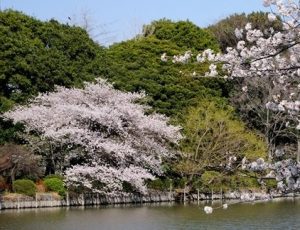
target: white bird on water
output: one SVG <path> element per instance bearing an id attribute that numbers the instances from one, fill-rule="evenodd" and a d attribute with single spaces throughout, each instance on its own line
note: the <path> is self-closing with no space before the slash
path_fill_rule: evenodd
<path id="1" fill-rule="evenodd" d="M 204 210 L 206 214 L 211 214 L 213 212 L 213 208 L 210 206 L 206 206 L 205 205 Z M 221 206 L 214 209 L 216 209 L 220 208 L 227 209 L 228 208 L 228 204 L 224 203 L 226 204 L 224 204 Z"/>
<path id="2" fill-rule="evenodd" d="M 207 214 L 211 214 L 213 212 L 213 208 L 209 206 L 205 206 L 204 209 L 205 213 Z"/>

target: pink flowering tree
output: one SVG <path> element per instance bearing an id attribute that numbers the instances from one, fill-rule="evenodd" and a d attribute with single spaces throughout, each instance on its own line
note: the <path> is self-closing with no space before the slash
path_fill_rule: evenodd
<path id="1" fill-rule="evenodd" d="M 268 18 L 271 21 L 278 19 L 282 22 L 283 27 L 282 31 L 275 32 L 272 27 L 265 31 L 261 31 L 253 28 L 249 22 L 243 29 L 236 29 L 235 34 L 240 40 L 235 47 L 231 47 L 227 48 L 227 53 L 223 54 L 214 54 L 210 49 L 197 56 L 199 62 L 207 61 L 218 62 L 222 62 L 222 71 L 226 72 L 228 77 L 237 77 L 246 79 L 244 82 L 249 84 L 253 89 L 253 82 L 256 82 L 256 87 L 260 87 L 267 82 L 268 84 L 265 90 L 265 104 L 264 106 L 266 115 L 264 120 L 266 129 L 267 142 L 271 143 L 272 141 L 270 131 L 274 129 L 274 133 L 286 134 L 288 132 L 289 136 L 297 139 L 300 148 L 299 134 L 300 126 L 300 52 L 300 26 L 300 9 L 299 3 L 292 1 L 264 0 L 264 6 L 270 7 L 272 13 L 269 13 Z M 218 75 L 216 64 L 212 64 L 206 76 L 214 76 Z M 271 123 L 270 112 L 280 119 L 273 119 L 277 124 Z M 241 90 L 247 93 L 248 89 L 247 84 Z M 300 149 L 298 149 L 298 160 L 299 162 Z"/>
<path id="2" fill-rule="evenodd" d="M 285 151 L 276 147 L 276 139 L 287 140 L 296 140 L 297 151 L 297 163 L 289 159 L 273 163 L 265 163 L 261 158 L 256 162 L 250 163 L 250 167 L 243 167 L 255 171 L 271 170 L 266 177 L 276 178 L 278 184 L 278 189 L 284 191 L 291 191 L 300 190 L 300 98 L 300 3 L 292 0 L 264 0 L 264 6 L 269 7 L 271 11 L 268 15 L 268 20 L 273 21 L 277 19 L 281 21 L 283 27 L 281 31 L 274 31 L 273 27 L 265 31 L 255 30 L 249 22 L 244 28 L 235 30 L 236 37 L 240 39 L 235 47 L 228 47 L 226 54 L 216 54 L 209 50 L 205 51 L 197 56 L 198 62 L 204 62 L 208 61 L 212 63 L 206 75 L 212 77 L 219 76 L 219 70 L 226 74 L 224 78 L 242 78 L 245 85 L 241 88 L 242 94 L 237 101 L 241 102 L 241 98 L 246 104 L 247 110 L 257 115 L 264 127 L 266 139 L 269 147 L 269 155 L 271 160 L 275 156 L 283 157 Z M 251 92 L 261 92 L 259 97 L 252 97 Z M 221 63 L 220 67 L 215 63 Z"/>
<path id="3" fill-rule="evenodd" d="M 268 16 L 268 21 L 280 20 L 283 29 L 275 31 L 272 27 L 263 31 L 252 27 L 251 23 L 246 24 L 245 28 L 236 28 L 235 34 L 239 41 L 235 47 L 228 47 L 225 53 L 216 53 L 209 49 L 204 51 L 196 56 L 197 61 L 201 63 L 210 63 L 209 70 L 203 77 L 220 77 L 226 79 L 238 79 L 242 83 L 236 103 L 243 103 L 246 108 L 243 112 L 247 111 L 261 119 L 260 124 L 265 131 L 266 141 L 269 147 L 269 156 L 271 160 L 277 154 L 280 158 L 284 154 L 282 149 L 277 149 L 276 145 L 278 141 L 288 141 L 295 140 L 297 149 L 294 153 L 296 152 L 298 164 L 290 160 L 275 163 L 275 164 L 256 164 L 264 167 L 251 167 L 258 171 L 267 169 L 271 169 L 279 182 L 278 184 L 282 183 L 287 187 L 279 186 L 285 190 L 291 190 L 300 189 L 300 96 L 300 5 L 299 1 L 291 0 L 264 0 L 263 4 L 271 10 Z M 171 58 L 174 63 L 186 63 L 190 61 L 193 55 L 189 51 L 182 55 L 175 56 Z M 166 53 L 160 58 L 164 63 L 170 60 Z M 258 160 L 263 162 L 262 158 Z M 282 171 L 291 173 L 282 173 Z"/>
<path id="4" fill-rule="evenodd" d="M 206 62 L 210 62 L 209 71 L 202 77 L 222 77 L 226 79 L 239 78 L 244 85 L 241 86 L 239 99 L 245 99 L 236 101 L 238 103 L 248 103 L 244 106 L 245 111 L 255 115 L 257 119 L 263 127 L 269 149 L 270 160 L 276 150 L 276 139 L 285 138 L 296 140 L 298 147 L 297 159 L 300 161 L 300 54 L 300 7 L 299 2 L 291 0 L 263 0 L 264 7 L 269 7 L 271 12 L 268 15 L 268 20 L 272 21 L 279 20 L 282 24 L 282 30 L 276 32 L 272 27 L 263 31 L 257 29 L 252 27 L 251 23 L 246 24 L 245 28 L 237 28 L 234 33 L 239 40 L 236 47 L 228 47 L 226 53 L 216 53 L 209 49 L 197 55 L 196 60 L 201 63 Z M 173 62 L 187 63 L 193 55 L 188 51 L 183 55 L 173 56 Z M 163 54 L 161 61 L 168 61 L 167 55 Z M 260 97 L 261 98 L 253 97 L 253 92 Z"/>
<path id="5" fill-rule="evenodd" d="M 4 114 L 5 117 L 12 119 L 16 122 L 24 122 L 28 132 L 35 132 L 40 134 L 42 140 L 50 140 L 53 145 L 64 145 L 71 151 L 63 155 L 64 161 L 77 162 L 73 164 L 69 164 L 64 171 L 67 186 L 84 188 L 93 191 L 109 194 L 124 192 L 124 185 L 129 186 L 134 190 L 142 193 L 146 192 L 145 181 L 163 173 L 162 163 L 164 159 L 171 159 L 174 155 L 174 151 L 170 150 L 170 144 L 177 144 L 182 137 L 180 133 L 180 128 L 168 124 L 168 117 L 158 114 L 145 115 L 148 107 L 135 102 L 143 99 L 145 95 L 141 93 L 127 93 L 116 90 L 109 84 L 100 78 L 96 84 L 86 83 L 85 89 L 69 89 L 58 86 L 55 92 L 40 95 L 27 106 L 20 106 Z"/>
<path id="6" fill-rule="evenodd" d="M 207 50 L 197 56 L 198 62 L 204 62 L 208 61 L 212 63 L 206 75 L 212 77 L 219 76 L 220 69 L 225 74 L 225 78 L 243 78 L 242 82 L 245 84 L 242 88 L 242 97 L 246 98 L 247 106 L 262 119 L 265 130 L 266 140 L 270 148 L 274 143 L 272 142 L 279 136 L 283 139 L 295 139 L 297 143 L 297 160 L 298 164 L 289 159 L 271 164 L 251 163 L 253 170 L 271 170 L 269 174 L 278 181 L 278 189 L 285 191 L 290 190 L 294 191 L 300 189 L 299 165 L 300 157 L 300 45 L 300 7 L 299 2 L 291 0 L 264 0 L 264 7 L 270 7 L 271 13 L 268 14 L 268 19 L 272 21 L 279 19 L 283 26 L 282 31 L 274 31 L 273 27 L 265 31 L 255 30 L 249 22 L 244 28 L 235 30 L 236 37 L 240 39 L 235 47 L 228 47 L 226 54 L 215 54 L 211 50 Z M 251 97 L 251 91 L 261 88 L 260 98 L 255 98 Z M 269 158 L 273 158 L 273 153 L 282 157 L 283 150 L 275 148 Z M 264 102 L 257 105 L 254 99 Z M 215 63 L 221 63 L 220 67 Z M 263 162 L 262 158 L 257 160 Z"/>

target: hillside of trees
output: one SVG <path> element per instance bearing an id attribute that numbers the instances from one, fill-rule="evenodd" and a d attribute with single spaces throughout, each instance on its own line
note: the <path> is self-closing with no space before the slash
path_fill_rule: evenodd
<path id="1" fill-rule="evenodd" d="M 255 13 L 248 15 L 234 15 L 207 28 L 201 28 L 189 21 L 174 22 L 167 19 L 158 20 L 144 26 L 143 33 L 130 40 L 103 47 L 92 40 L 84 29 L 52 20 L 44 22 L 12 10 L 0 12 L 0 66 L 0 190 L 14 190 L 13 186 L 14 181 L 20 179 L 30 179 L 36 182 L 52 174 L 63 176 L 68 188 L 78 191 L 95 191 L 108 193 L 121 192 L 144 192 L 146 187 L 161 190 L 168 189 L 171 182 L 174 188 L 183 188 L 187 186 L 192 190 L 199 189 L 204 193 L 211 190 L 266 189 L 273 189 L 277 185 L 273 183 L 258 183 L 261 174 L 241 169 L 241 162 L 246 160 L 250 162 L 260 159 L 267 160 L 269 143 L 265 138 L 265 128 L 256 123 L 258 119 L 249 119 L 254 113 L 242 105 L 248 103 L 244 97 L 237 96 L 237 89 L 244 83 L 239 80 L 229 80 L 222 78 L 203 77 L 209 68 L 209 62 L 197 63 L 195 55 L 184 63 L 163 62 L 160 57 L 164 52 L 170 57 L 177 55 L 183 55 L 188 51 L 196 54 L 209 48 L 215 52 L 224 51 L 226 46 L 233 46 L 237 44 L 234 34 L 234 27 L 244 27 L 249 20 L 261 30 L 270 26 L 264 13 Z M 273 29 L 280 30 L 281 24 L 276 21 Z M 295 144 L 295 139 L 289 139 L 287 143 Z M 283 142 L 282 137 L 277 137 L 276 142 Z M 256 118 L 262 114 L 255 113 Z"/>
<path id="2" fill-rule="evenodd" d="M 181 21 L 176 23 L 164 19 L 153 23 L 144 27 L 144 33 L 135 39 L 112 45 L 107 51 L 110 62 L 107 78 L 114 83 L 115 87 L 122 90 L 137 92 L 140 91 L 145 91 L 149 97 L 149 104 L 155 110 L 169 116 L 173 116 L 181 114 L 185 108 L 198 104 L 199 98 L 214 97 L 228 97 L 231 85 L 223 80 L 211 80 L 197 77 L 194 75 L 203 75 L 207 65 L 200 65 L 193 63 L 179 64 L 174 66 L 174 63 L 165 63 L 160 60 L 161 53 L 167 52 L 171 55 L 186 53 L 186 50 L 202 51 L 209 47 L 218 50 L 218 44 L 212 34 L 207 31 L 196 26 L 189 21 L 185 22 Z M 190 39 L 181 40 L 173 34 L 178 36 L 183 34 Z"/>

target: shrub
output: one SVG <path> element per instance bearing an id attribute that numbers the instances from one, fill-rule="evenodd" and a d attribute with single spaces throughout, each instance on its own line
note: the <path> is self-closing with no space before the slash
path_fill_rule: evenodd
<path id="1" fill-rule="evenodd" d="M 277 188 L 277 183 L 276 179 L 268 179 L 264 180 L 266 187 L 268 190 L 275 189 Z"/>
<path id="2" fill-rule="evenodd" d="M 24 194 L 30 196 L 34 196 L 36 192 L 36 187 L 33 181 L 26 179 L 20 179 L 13 182 L 13 188 L 16 193 Z"/>
<path id="3" fill-rule="evenodd" d="M 170 188 L 171 183 L 172 183 L 170 179 L 156 179 L 154 180 L 148 181 L 147 186 L 148 188 L 156 190 L 165 191 L 169 190 Z"/>
<path id="4" fill-rule="evenodd" d="M 239 180 L 239 188 L 244 188 L 251 189 L 260 188 L 260 184 L 258 182 L 256 178 L 252 177 L 240 177 Z"/>
<path id="5" fill-rule="evenodd" d="M 61 196 L 65 196 L 65 194 L 66 190 L 63 183 L 63 180 L 58 178 L 52 177 L 54 178 L 46 178 L 44 181 L 44 183 L 47 189 L 47 191 L 51 191 L 56 192 Z"/>
<path id="6" fill-rule="evenodd" d="M 51 175 L 47 175 L 44 179 L 50 179 L 54 178 L 59 179 L 63 181 L 64 177 L 60 175 L 56 174 L 49 174 Z"/>
<path id="7" fill-rule="evenodd" d="M 224 187 L 223 184 L 224 179 L 223 175 L 219 172 L 215 171 L 205 171 L 201 176 L 201 178 L 199 182 L 202 186 L 201 187 L 201 191 L 204 192 L 211 192 L 211 190 L 219 191 Z"/>

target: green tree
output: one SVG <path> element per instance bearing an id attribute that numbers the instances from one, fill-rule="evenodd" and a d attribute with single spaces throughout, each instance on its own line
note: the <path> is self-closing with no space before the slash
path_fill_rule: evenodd
<path id="1" fill-rule="evenodd" d="M 170 20 L 166 19 L 160 19 L 162 20 L 153 21 L 150 25 L 145 25 L 143 29 L 143 36 L 148 37 L 152 36 L 160 40 L 165 40 L 170 41 L 174 43 L 179 47 L 187 49 L 191 49 L 199 51 L 204 50 L 208 48 L 218 51 L 219 49 L 216 38 L 214 36 L 209 30 L 201 28 L 189 21 L 180 21 L 174 22 Z"/>
<path id="2" fill-rule="evenodd" d="M 94 42 L 90 39 L 86 31 L 79 27 L 61 24 L 54 20 L 43 22 L 19 12 L 11 10 L 0 11 L 0 110 L 0 114 L 5 111 L 9 110 L 16 103 L 24 103 L 39 92 L 53 91 L 55 85 L 59 85 L 69 87 L 75 86 L 80 87 L 84 81 L 90 81 L 106 72 L 106 60 L 105 49 Z M 10 141 L 19 142 L 16 132 L 21 127 L 12 125 L 9 121 L 0 120 L 0 144 Z"/>
<path id="3" fill-rule="evenodd" d="M 198 107 L 189 108 L 183 124 L 184 132 L 186 137 L 181 144 L 182 148 L 182 159 L 175 168 L 183 175 L 189 176 L 191 181 L 194 175 L 200 175 L 207 170 L 211 170 L 218 171 L 222 173 L 227 171 L 234 172 L 239 162 L 245 157 L 251 161 L 260 157 L 266 158 L 266 147 L 264 142 L 259 136 L 255 135 L 245 128 L 244 124 L 240 120 L 235 117 L 233 108 L 229 106 L 224 102 L 217 100 L 219 99 L 211 100 L 205 99 L 200 101 Z"/>
<path id="4" fill-rule="evenodd" d="M 55 85 L 61 85 L 69 87 L 74 86 L 80 86 L 83 81 L 89 81 L 93 80 L 95 76 L 100 75 L 105 72 L 104 67 L 104 55 L 105 51 L 102 47 L 92 41 L 84 30 L 78 27 L 61 24 L 54 20 L 46 22 L 42 22 L 32 17 L 27 16 L 19 12 L 10 10 L 0 11 L 0 41 L 1 45 L 0 50 L 0 112 L 9 109 L 14 102 L 20 103 L 25 101 L 33 95 L 35 95 L 39 92 L 44 92 L 53 90 Z"/>
<path id="5" fill-rule="evenodd" d="M 228 96 L 230 89 L 230 85 L 222 79 L 212 79 L 196 77 L 195 75 L 199 76 L 204 75 L 207 68 L 207 64 L 189 63 L 185 65 L 177 64 L 175 65 L 169 62 L 162 62 L 160 58 L 164 52 L 171 56 L 184 52 L 193 45 L 189 44 L 181 44 L 180 42 L 184 41 L 186 33 L 180 32 L 175 40 L 168 36 L 169 30 L 177 34 L 181 24 L 184 28 L 189 28 L 193 31 L 193 36 L 195 36 L 195 43 L 200 42 L 202 45 L 197 48 L 204 49 L 208 46 L 215 47 L 219 47 L 211 35 L 190 22 L 181 22 L 175 23 L 168 20 L 160 20 L 149 25 L 157 26 L 155 31 L 150 35 L 146 32 L 142 37 L 112 45 L 107 52 L 110 61 L 109 64 L 108 79 L 113 82 L 116 88 L 127 91 L 145 91 L 149 97 L 148 104 L 152 106 L 156 111 L 163 113 L 169 116 L 173 116 L 181 114 L 182 109 L 192 105 L 196 105 L 199 98 L 214 96 Z M 147 31 L 147 25 L 144 30 Z M 163 36 L 164 32 L 167 35 Z"/>
<path id="6" fill-rule="evenodd" d="M 256 28 L 262 31 L 264 31 L 272 27 L 276 31 L 281 30 L 282 26 L 281 22 L 278 20 L 273 21 L 275 22 L 270 22 L 267 17 L 267 13 L 263 12 L 253 12 L 247 15 L 245 13 L 241 14 L 234 14 L 206 28 L 211 31 L 219 42 L 220 47 L 223 52 L 225 52 L 227 47 L 235 47 L 235 46 L 239 40 L 235 35 L 235 29 L 238 28 L 240 29 L 245 27 L 245 25 L 249 22 L 252 24 L 253 28 Z"/>

